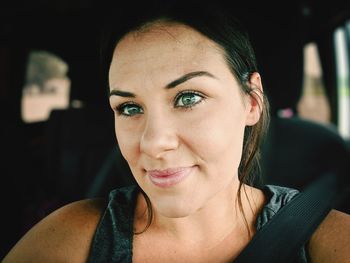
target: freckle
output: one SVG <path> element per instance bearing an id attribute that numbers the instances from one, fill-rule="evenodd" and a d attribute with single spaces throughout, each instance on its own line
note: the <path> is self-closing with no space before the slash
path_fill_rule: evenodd
<path id="1" fill-rule="evenodd" d="M 53 233 L 56 232 L 56 228 L 54 227 L 49 227 L 49 231 Z"/>

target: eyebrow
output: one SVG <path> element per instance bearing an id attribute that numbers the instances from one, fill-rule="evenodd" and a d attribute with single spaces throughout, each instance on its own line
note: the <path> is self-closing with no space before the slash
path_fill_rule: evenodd
<path id="1" fill-rule="evenodd" d="M 205 76 L 213 78 L 217 78 L 215 76 L 210 73 L 206 71 L 195 71 L 197 72 L 192 72 L 188 73 L 177 79 L 173 81 L 166 85 L 166 89 L 170 89 L 175 87 L 195 77 Z"/>
<path id="2" fill-rule="evenodd" d="M 174 88 L 179 85 L 193 78 L 198 77 L 204 76 L 214 78 L 216 79 L 216 77 L 212 74 L 206 71 L 194 71 L 196 72 L 191 72 L 186 74 L 175 80 L 171 82 L 165 86 L 166 89 L 170 89 Z M 130 92 L 118 90 L 116 89 L 112 89 L 109 94 L 109 96 L 115 95 L 123 97 L 129 97 L 134 98 L 137 96 L 136 95 Z"/>
<path id="3" fill-rule="evenodd" d="M 130 92 L 123 91 L 114 89 L 110 91 L 109 96 L 110 97 L 114 95 L 118 96 L 125 97 L 135 98 L 136 96 L 136 95 Z"/>

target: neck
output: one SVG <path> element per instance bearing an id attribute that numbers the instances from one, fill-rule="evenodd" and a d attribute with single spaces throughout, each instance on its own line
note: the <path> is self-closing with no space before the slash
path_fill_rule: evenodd
<path id="1" fill-rule="evenodd" d="M 214 247 L 230 236 L 237 237 L 245 237 L 249 240 L 248 230 L 241 212 L 238 205 L 237 198 L 237 193 L 239 184 L 238 179 L 227 186 L 206 202 L 205 206 L 200 208 L 194 213 L 182 218 L 171 218 L 160 215 L 153 207 L 154 215 L 154 219 L 149 230 L 156 234 L 158 234 L 170 239 L 179 244 L 195 245 L 204 248 L 209 248 Z M 255 219 L 259 206 L 259 201 L 256 192 L 251 187 L 247 187 L 246 195 L 242 187 L 242 204 L 248 224 L 249 229 L 252 234 L 255 230 L 254 227 Z M 144 217 L 148 217 L 144 213 Z"/>

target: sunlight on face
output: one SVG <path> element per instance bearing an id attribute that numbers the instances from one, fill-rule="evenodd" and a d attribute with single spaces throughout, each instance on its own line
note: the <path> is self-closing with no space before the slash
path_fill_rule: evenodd
<path id="1" fill-rule="evenodd" d="M 111 92 L 110 103 L 115 113 L 115 127 L 117 139 L 123 155 L 127 161 L 135 178 L 140 186 L 150 198 L 157 212 L 169 217 L 182 217 L 196 212 L 224 192 L 232 192 L 232 187 L 238 184 L 237 172 L 241 156 L 244 130 L 249 109 L 246 97 L 242 95 L 241 89 L 224 60 L 223 53 L 215 43 L 189 27 L 177 24 L 163 24 L 154 25 L 146 31 L 129 34 L 120 41 L 115 50 L 109 73 L 109 79 Z"/>

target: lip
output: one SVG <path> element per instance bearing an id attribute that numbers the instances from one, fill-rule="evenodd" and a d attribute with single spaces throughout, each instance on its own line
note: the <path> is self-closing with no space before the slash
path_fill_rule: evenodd
<path id="1" fill-rule="evenodd" d="M 149 176 L 151 182 L 155 185 L 159 187 L 166 188 L 171 187 L 179 183 L 189 176 L 192 171 L 194 170 L 194 166 L 191 166 L 187 167 L 182 167 L 172 168 L 161 170 L 151 170 L 147 171 L 147 175 Z"/>

